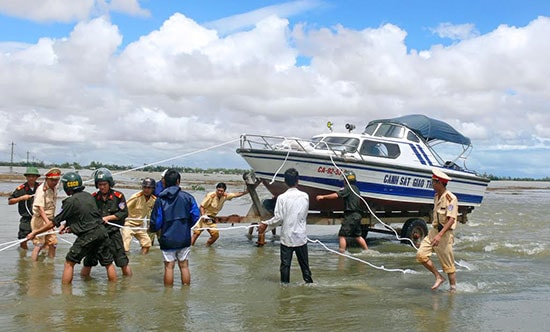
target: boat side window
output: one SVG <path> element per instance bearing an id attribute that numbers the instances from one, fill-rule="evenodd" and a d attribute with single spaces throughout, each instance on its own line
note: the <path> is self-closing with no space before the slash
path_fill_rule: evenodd
<path id="1" fill-rule="evenodd" d="M 407 136 L 407 140 L 418 143 L 419 142 L 420 142 L 419 138 L 411 131 L 408 131 Z"/>
<path id="2" fill-rule="evenodd" d="M 400 154 L 400 150 L 398 145 L 384 142 L 380 142 L 365 140 L 362 145 L 360 149 L 360 154 L 368 156 L 382 157 L 391 158 L 397 158 Z"/>
<path id="3" fill-rule="evenodd" d="M 352 152 L 356 151 L 359 144 L 359 139 L 355 138 L 347 137 L 337 137 L 331 136 L 333 137 L 325 137 L 321 142 L 317 143 L 315 147 L 316 149 L 327 150 L 327 145 L 333 150 L 335 151 Z"/>

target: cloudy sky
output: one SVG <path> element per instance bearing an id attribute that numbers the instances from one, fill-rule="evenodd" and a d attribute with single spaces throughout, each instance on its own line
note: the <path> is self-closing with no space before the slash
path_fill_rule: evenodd
<path id="1" fill-rule="evenodd" d="M 235 152 L 241 133 L 308 137 L 326 131 L 325 123 L 331 121 L 338 127 L 350 122 L 361 128 L 370 120 L 419 113 L 446 121 L 472 140 L 474 148 L 466 164 L 481 173 L 541 178 L 550 175 L 550 3 L 546 1 L 464 0 L 460 1 L 334 0 L 269 1 L 265 0 L 222 1 L 54 0 L 0 0 L 0 160 L 9 161 L 13 144 L 15 161 L 75 162 L 86 165 L 93 161 L 136 166 L 170 160 L 163 164 L 197 167 L 249 168 Z"/>

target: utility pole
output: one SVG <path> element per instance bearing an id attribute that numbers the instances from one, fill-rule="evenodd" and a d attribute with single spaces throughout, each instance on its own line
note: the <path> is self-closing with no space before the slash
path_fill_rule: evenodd
<path id="1" fill-rule="evenodd" d="M 11 151 L 10 168 L 10 173 L 14 172 L 13 171 L 13 163 L 14 147 L 15 144 L 12 140 L 11 145 Z"/>
<path id="2" fill-rule="evenodd" d="M 27 161 L 26 162 L 28 167 L 29 165 L 29 151 L 27 151 Z"/>

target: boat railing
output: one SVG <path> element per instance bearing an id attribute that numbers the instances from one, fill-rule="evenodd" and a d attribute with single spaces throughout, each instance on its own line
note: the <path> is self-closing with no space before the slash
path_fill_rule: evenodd
<path id="1" fill-rule="evenodd" d="M 339 144 L 331 142 L 325 142 L 317 140 L 312 140 L 294 137 L 242 134 L 240 141 L 240 149 L 258 149 L 276 151 L 284 150 L 285 151 L 294 151 L 309 154 L 315 154 L 332 155 L 336 157 L 341 157 L 347 154 L 357 154 L 357 147 L 349 144 Z"/>

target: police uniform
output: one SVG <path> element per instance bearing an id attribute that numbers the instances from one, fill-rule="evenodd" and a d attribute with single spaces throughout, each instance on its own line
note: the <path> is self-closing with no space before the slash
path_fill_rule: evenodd
<path id="1" fill-rule="evenodd" d="M 220 197 L 218 197 L 216 191 L 208 193 L 201 203 L 201 207 L 203 207 L 206 215 L 212 218 L 216 216 L 223 207 L 225 201 L 231 200 L 239 195 L 238 193 L 225 193 Z M 207 219 L 201 218 L 198 223 L 196 227 L 199 228 L 218 228 L 213 220 L 214 219 Z M 213 229 L 208 229 L 208 231 L 211 236 L 220 232 Z M 193 234 L 197 235 L 202 233 L 202 230 L 195 230 Z"/>
<path id="2" fill-rule="evenodd" d="M 45 181 L 44 183 L 40 185 L 36 191 L 33 203 L 33 215 L 31 221 L 31 227 L 33 231 L 44 226 L 47 222 L 41 217 L 39 207 L 42 207 L 48 219 L 53 220 L 55 212 L 57 197 L 57 186 L 50 188 Z M 49 234 L 44 236 L 38 236 L 33 239 L 33 243 L 35 246 L 50 245 L 55 246 L 58 242 L 55 234 Z"/>
<path id="3" fill-rule="evenodd" d="M 422 242 L 417 252 L 416 259 L 420 264 L 428 261 L 433 252 L 436 253 L 442 266 L 444 272 L 448 274 L 456 271 L 452 246 L 454 242 L 454 230 L 457 226 L 458 208 L 458 201 L 456 195 L 447 190 L 440 196 L 434 194 L 434 206 L 432 218 L 432 228 Z M 453 218 L 455 223 L 448 229 L 442 237 L 438 245 L 434 247 L 430 244 L 443 228 L 448 221 L 448 218 Z M 439 170 L 434 170 L 434 180 L 445 182 L 445 183 L 451 179 L 448 176 Z"/>
<path id="4" fill-rule="evenodd" d="M 151 195 L 148 200 L 143 194 L 143 190 L 132 195 L 127 202 L 128 211 L 129 215 L 125 222 L 125 226 L 132 227 L 143 227 L 143 220 L 138 220 L 141 219 L 149 218 L 157 196 Z M 151 247 L 152 241 L 148 234 L 145 230 L 135 230 L 127 228 L 121 230 L 125 251 L 129 251 L 132 237 L 136 237 L 139 241 L 142 248 L 147 248 Z"/>
<path id="5" fill-rule="evenodd" d="M 66 219 L 66 226 L 77 238 L 70 249 L 65 259 L 79 264 L 83 257 L 94 256 L 102 266 L 107 266 L 113 262 L 113 257 L 110 248 L 111 241 L 108 235 L 106 228 L 102 226 L 102 217 L 99 212 L 94 199 L 89 192 L 79 191 L 66 198 L 62 203 L 62 210 L 54 219 L 54 223 L 58 228 L 62 221 Z"/>
<path id="6" fill-rule="evenodd" d="M 18 201 L 18 210 L 20 217 L 21 215 L 18 234 L 18 239 L 24 239 L 32 231 L 31 226 L 32 211 L 34 196 L 30 199 L 25 201 Z M 18 198 L 24 195 L 34 195 L 37 189 L 41 185 L 37 181 L 32 188 L 27 181 L 16 188 L 12 194 L 10 195 L 8 199 Z"/>
<path id="7" fill-rule="evenodd" d="M 104 195 L 99 191 L 92 194 L 95 200 L 97 208 L 98 208 L 101 216 L 116 215 L 118 219 L 110 222 L 124 227 L 125 218 L 128 218 L 128 210 L 123 193 L 112 189 L 111 189 Z M 112 225 L 104 224 L 111 241 L 110 245 L 116 267 L 123 267 L 129 264 L 129 260 L 124 250 L 124 248 L 120 228 Z M 89 267 L 97 265 L 97 257 L 93 255 L 85 257 L 83 265 Z"/>

